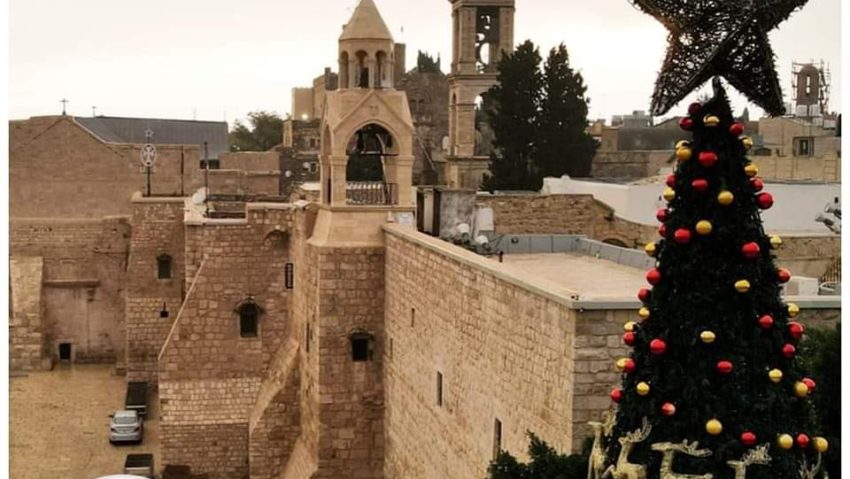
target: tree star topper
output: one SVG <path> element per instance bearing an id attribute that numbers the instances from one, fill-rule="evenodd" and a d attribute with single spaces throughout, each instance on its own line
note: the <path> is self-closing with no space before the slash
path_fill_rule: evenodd
<path id="1" fill-rule="evenodd" d="M 633 5 L 660 21 L 669 31 L 669 48 L 652 97 L 652 113 L 657 116 L 664 114 L 691 92 L 698 88 L 713 76 L 721 76 L 769 114 L 777 116 L 785 112 L 780 84 L 774 63 L 774 55 L 768 40 L 767 33 L 789 17 L 793 11 L 803 6 L 809 0 L 629 0 Z"/>

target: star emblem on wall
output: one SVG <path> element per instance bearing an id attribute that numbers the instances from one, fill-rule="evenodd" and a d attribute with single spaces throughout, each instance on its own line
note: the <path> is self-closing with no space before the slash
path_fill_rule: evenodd
<path id="1" fill-rule="evenodd" d="M 803 6 L 809 0 L 629 0 L 637 8 L 654 17 L 668 29 L 668 51 L 658 78 L 652 100 L 652 114 L 658 116 L 664 114 L 685 97 L 713 77 L 720 76 L 768 113 L 775 116 L 785 113 L 782 93 L 767 33 L 789 17 L 793 11 Z"/>

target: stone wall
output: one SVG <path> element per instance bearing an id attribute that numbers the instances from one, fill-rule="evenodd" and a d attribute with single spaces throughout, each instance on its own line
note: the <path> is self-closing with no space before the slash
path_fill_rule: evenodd
<path id="1" fill-rule="evenodd" d="M 201 259 L 182 307 L 161 350 L 158 367 L 161 408 L 161 428 L 163 464 L 189 464 L 193 471 L 209 474 L 212 479 L 242 477 L 248 473 L 250 418 L 267 369 L 274 355 L 284 343 L 289 313 L 290 292 L 285 288 L 284 271 L 290 256 L 289 247 L 292 228 L 292 211 L 289 205 L 252 205 L 248 206 L 246 220 L 209 220 L 200 224 L 187 224 L 186 258 L 191 262 Z M 242 337 L 240 333 L 238 308 L 247 301 L 254 301 L 261 309 L 257 337 Z M 233 434 L 223 447 L 218 437 L 227 433 Z"/>
<path id="2" fill-rule="evenodd" d="M 280 189 L 280 171 L 246 171 L 231 169 L 209 170 L 208 183 L 211 195 L 263 196 L 278 196 Z"/>
<path id="3" fill-rule="evenodd" d="M 122 359 L 124 347 L 124 291 L 126 280 L 126 264 L 129 245 L 130 225 L 125 217 L 108 217 L 100 220 L 45 218 L 11 218 L 9 225 L 10 254 L 12 258 L 40 258 L 43 266 L 40 273 L 42 314 L 41 319 L 41 337 L 45 357 L 58 359 L 59 343 L 71 344 L 71 359 L 77 362 L 114 362 Z M 12 278 L 12 289 L 30 290 L 31 278 L 21 278 Z M 17 283 L 19 279 L 27 284 Z"/>
<path id="4" fill-rule="evenodd" d="M 133 204 L 131 252 L 128 260 L 126 294 L 126 365 L 128 381 L 146 381 L 157 383 L 157 358 L 166 336 L 180 308 L 185 287 L 182 272 L 185 266 L 183 218 L 184 200 L 180 198 L 143 198 L 136 196 Z M 163 255 L 171 257 L 171 276 L 166 279 L 158 279 L 158 258 Z"/>
<path id="5" fill-rule="evenodd" d="M 39 117 L 23 121 L 10 122 L 9 169 L 10 191 L 10 217 L 100 218 L 106 215 L 131 214 L 131 193 L 145 189 L 146 178 L 139 159 L 140 145 L 105 143 L 84 128 L 69 116 Z M 190 193 L 204 184 L 199 165 L 199 150 L 197 146 L 157 145 L 158 158 L 151 182 L 153 195 L 180 195 L 182 191 Z"/>
<path id="6" fill-rule="evenodd" d="M 493 211 L 496 233 L 501 234 L 581 234 L 596 240 L 608 242 L 617 242 L 628 247 L 637 247 L 657 238 L 654 227 L 638 224 L 616 217 L 610 207 L 588 195 L 478 195 L 477 202 L 479 206 L 490 207 Z"/>
<path id="7" fill-rule="evenodd" d="M 643 178 L 658 174 L 659 169 L 669 165 L 668 161 L 672 159 L 672 150 L 634 150 L 630 151 L 598 151 L 593 158 L 591 176 L 598 178 Z"/>
<path id="8" fill-rule="evenodd" d="M 25 370 L 37 370 L 43 367 L 43 358 L 44 346 L 42 340 L 42 287 L 43 259 L 39 257 L 15 257 L 10 259 L 9 265 L 10 293 L 9 297 L 10 305 L 9 343 L 10 357 L 10 370 L 14 371 Z"/>
<path id="9" fill-rule="evenodd" d="M 443 478 L 448 477 L 483 477 L 494 452 L 496 419 L 501 422 L 501 448 L 526 459 L 529 429 L 559 450 L 569 450 L 572 444 L 574 314 L 556 294 L 513 278 L 507 265 L 499 264 L 452 245 L 399 226 L 387 226 L 386 231 L 386 342 L 383 349 L 385 367 L 386 445 L 385 477 Z M 442 406 L 437 403 L 437 373 L 442 374 Z"/>

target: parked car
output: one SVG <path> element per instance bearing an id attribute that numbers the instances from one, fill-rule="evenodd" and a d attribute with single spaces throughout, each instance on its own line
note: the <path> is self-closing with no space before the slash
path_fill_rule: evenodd
<path id="1" fill-rule="evenodd" d="M 127 385 L 127 390 L 125 400 L 125 410 L 136 410 L 140 416 L 145 417 L 147 410 L 147 382 L 129 382 Z"/>
<path id="2" fill-rule="evenodd" d="M 125 410 L 120 410 L 112 414 L 109 429 L 109 440 L 111 443 L 122 442 L 141 442 L 143 438 L 143 421 L 137 411 Z"/>
<path id="3" fill-rule="evenodd" d="M 154 478 L 154 455 L 151 453 L 139 453 L 135 454 L 128 454 L 125 461 L 124 468 L 124 474 L 132 474 L 134 478 L 138 476 L 148 478 Z"/>

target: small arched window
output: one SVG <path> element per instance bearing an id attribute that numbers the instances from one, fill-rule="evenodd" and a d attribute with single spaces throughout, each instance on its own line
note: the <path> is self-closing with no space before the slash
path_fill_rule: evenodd
<path id="1" fill-rule="evenodd" d="M 374 342 L 374 336 L 368 332 L 362 331 L 356 331 L 351 334 L 350 338 L 352 361 L 359 362 L 371 361 L 373 356 Z"/>
<path id="2" fill-rule="evenodd" d="M 172 279 L 172 258 L 166 254 L 162 254 L 157 257 L 157 279 Z"/>
<path id="3" fill-rule="evenodd" d="M 255 303 L 253 299 L 249 298 L 241 303 L 237 310 L 236 310 L 239 316 L 239 327 L 240 337 L 245 338 L 254 338 L 258 337 L 259 318 L 261 311 L 260 307 Z"/>

